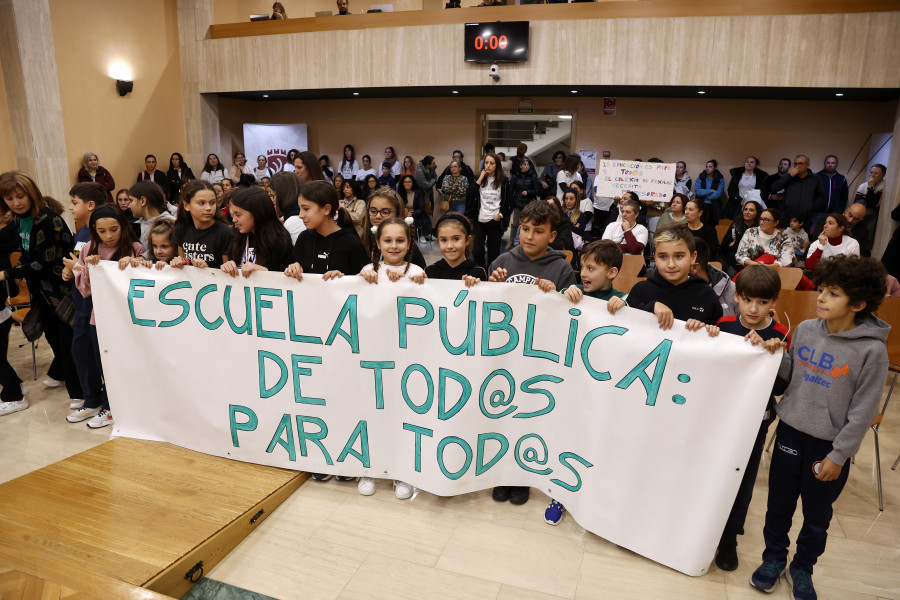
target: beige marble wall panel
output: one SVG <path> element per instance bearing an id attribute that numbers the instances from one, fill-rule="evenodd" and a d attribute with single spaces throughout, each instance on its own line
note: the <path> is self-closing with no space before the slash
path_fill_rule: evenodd
<path id="1" fill-rule="evenodd" d="M 530 54 L 528 63 L 501 66 L 501 85 L 566 85 L 570 84 L 822 87 L 900 87 L 900 70 L 888 66 L 900 63 L 900 12 L 774 16 L 738 16 L 677 18 L 532 21 Z M 207 68 L 200 73 L 200 92 L 357 87 L 475 85 L 490 84 L 485 66 L 463 62 L 463 28 L 459 23 L 433 26 L 330 31 L 205 40 L 199 46 Z"/>
<path id="2" fill-rule="evenodd" d="M 44 194 L 62 198 L 67 196 L 69 184 L 65 169 L 66 149 L 53 40 L 48 0 L 0 0 L 0 27 L 2 31 L 0 49 L 11 128 L 17 167 L 27 172 L 36 180 Z"/>
<path id="3" fill-rule="evenodd" d="M 209 66 L 204 56 L 216 57 L 214 52 L 205 53 L 204 40 L 214 17 L 214 4 L 212 0 L 178 0 L 178 27 L 179 33 L 186 144 L 185 157 L 189 164 L 198 166 L 194 173 L 198 176 L 204 164 L 207 152 L 215 152 L 218 147 L 218 126 L 217 117 L 213 118 L 209 115 L 216 112 L 209 106 L 217 104 L 217 99 L 201 95 L 200 82 Z M 210 128 L 209 123 L 215 119 L 215 126 Z"/>

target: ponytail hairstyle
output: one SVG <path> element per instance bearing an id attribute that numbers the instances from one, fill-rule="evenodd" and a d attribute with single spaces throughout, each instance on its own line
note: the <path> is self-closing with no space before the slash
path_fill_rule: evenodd
<path id="1" fill-rule="evenodd" d="M 96 224 L 99 219 L 106 218 L 111 218 L 116 220 L 119 224 L 121 233 L 118 245 L 116 251 L 111 258 L 111 260 L 117 260 L 125 256 L 134 256 L 134 252 L 133 243 L 136 241 L 134 235 L 131 225 L 127 220 L 123 212 L 109 204 L 96 208 L 92 213 L 89 222 L 89 227 L 91 246 L 87 256 L 99 254 L 99 248 L 102 242 L 96 230 Z"/>
<path id="2" fill-rule="evenodd" d="M 161 187 L 157 183 L 148 180 L 138 182 L 130 187 L 128 191 L 129 196 L 139 199 L 142 197 L 146 198 L 148 205 L 152 207 L 160 213 L 165 213 L 167 210 L 166 200 Z"/>
<path id="3" fill-rule="evenodd" d="M 331 183 L 323 180 L 309 181 L 303 186 L 300 192 L 300 196 L 307 200 L 316 204 L 321 207 L 329 206 L 329 216 L 333 218 L 339 227 L 343 228 L 352 227 L 353 225 L 352 219 L 348 211 L 341 206 L 341 202 L 337 191 Z"/>
<path id="4" fill-rule="evenodd" d="M 147 239 L 149 247 L 145 249 L 149 258 L 154 261 L 158 260 L 153 251 L 153 235 L 165 235 L 176 249 L 176 257 L 177 255 L 177 246 L 174 241 L 174 222 L 170 219 L 158 219 L 149 230 Z"/>
<path id="5" fill-rule="evenodd" d="M 196 193 L 202 190 L 212 191 L 215 196 L 215 191 L 214 186 L 207 181 L 195 179 L 189 181 L 182 186 L 177 214 L 176 222 L 187 226 L 194 229 L 193 219 L 187 210 L 184 205 L 189 203 Z M 221 214 L 218 209 L 215 211 L 217 216 Z M 223 215 L 222 220 L 225 220 Z"/>
<path id="6" fill-rule="evenodd" d="M 252 245 L 255 249 L 257 265 L 268 266 L 270 260 L 283 254 L 283 248 L 291 246 L 290 235 L 278 219 L 272 202 L 268 195 L 262 188 L 256 187 L 237 190 L 231 197 L 231 204 L 249 212 L 254 217 L 254 233 L 239 233 L 235 237 L 231 256 L 239 257 L 247 245 Z M 253 236 L 252 244 L 248 243 L 251 235 Z"/>
<path id="7" fill-rule="evenodd" d="M 403 219 L 394 217 L 386 218 L 379 226 L 371 228 L 375 229 L 374 236 L 374 240 L 380 240 L 384 228 L 389 225 L 399 225 L 405 229 L 408 239 L 408 247 L 406 255 L 404 256 L 405 266 L 403 274 L 407 274 L 410 268 L 411 261 L 416 243 L 416 232 L 413 217 L 407 217 Z M 372 265 L 377 269 L 382 257 L 376 242 L 371 252 L 372 260 Z"/>
<path id="8" fill-rule="evenodd" d="M 366 202 L 366 211 L 364 217 L 364 222 L 363 235 L 361 240 L 367 252 L 370 253 L 377 250 L 374 235 L 372 231 L 373 226 L 368 211 L 373 200 L 377 198 L 382 198 L 390 202 L 395 212 L 396 218 L 406 218 L 405 204 L 401 199 L 400 195 L 394 190 L 386 186 L 382 186 L 373 191 L 368 198 Z"/>

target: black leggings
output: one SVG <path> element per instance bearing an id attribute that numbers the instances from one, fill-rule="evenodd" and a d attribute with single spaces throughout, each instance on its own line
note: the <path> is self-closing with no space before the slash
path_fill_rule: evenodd
<path id="1" fill-rule="evenodd" d="M 40 319 L 45 337 L 55 356 L 47 372 L 48 376 L 58 380 L 64 381 L 70 399 L 82 399 L 83 395 L 71 352 L 73 333 L 72 327 L 62 321 L 56 314 L 52 306 L 47 303 L 39 293 L 32 293 L 33 302 L 40 313 Z"/>
<path id="2" fill-rule="evenodd" d="M 9 317 L 2 323 L 0 323 L 0 385 L 2 385 L 2 390 L 0 390 L 0 401 L 7 402 L 17 401 L 22 399 L 21 386 L 22 381 L 8 361 L 7 355 L 8 349 L 9 334 L 13 321 Z"/>
<path id="3" fill-rule="evenodd" d="M 487 270 L 500 253 L 500 249 L 503 231 L 501 220 L 492 220 L 486 223 L 482 223 L 477 221 L 474 225 L 474 239 L 473 258 L 477 265 L 483 267 Z M 487 244 L 487 256 L 485 259 L 485 241 Z"/>

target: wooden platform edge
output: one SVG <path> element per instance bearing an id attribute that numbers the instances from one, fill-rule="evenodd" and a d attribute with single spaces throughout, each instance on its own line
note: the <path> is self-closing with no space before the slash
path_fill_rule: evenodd
<path id="1" fill-rule="evenodd" d="M 188 553 L 141 586 L 148 590 L 176 598 L 184 596 L 201 579 L 197 576 L 193 582 L 186 578 L 186 574 L 201 562 L 204 575 L 208 573 L 279 506 L 310 477 L 309 473 L 298 472 L 294 477 Z M 199 575 L 199 568 L 193 572 Z"/>
<path id="2" fill-rule="evenodd" d="M 0 541 L 0 564 L 33 577 L 75 590 L 88 597 L 98 600 L 172 600 L 169 596 L 141 587 L 136 586 L 108 576 L 92 572 L 70 562 L 56 558 L 50 553 L 43 553 L 31 548 L 13 547 Z"/>

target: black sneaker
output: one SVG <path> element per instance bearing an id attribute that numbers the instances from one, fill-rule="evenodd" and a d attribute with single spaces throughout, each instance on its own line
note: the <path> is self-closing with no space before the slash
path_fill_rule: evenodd
<path id="1" fill-rule="evenodd" d="M 750 581 L 751 586 L 761 591 L 772 594 L 779 579 L 784 572 L 786 565 L 786 561 L 780 562 L 769 561 L 761 564 L 751 576 Z"/>
<path id="2" fill-rule="evenodd" d="M 336 476 L 336 480 L 340 482 L 347 482 L 354 481 L 358 478 L 356 477 L 340 476 Z"/>
<path id="3" fill-rule="evenodd" d="M 331 474 L 311 473 L 312 478 L 317 481 L 323 481 L 321 482 L 327 481 L 331 479 L 333 475 Z"/>
<path id="4" fill-rule="evenodd" d="M 494 501 L 500 502 L 504 502 L 510 499 L 510 493 L 511 488 L 508 486 L 498 486 L 493 489 L 492 493 L 492 497 Z"/>
<path id="5" fill-rule="evenodd" d="M 530 492 L 530 487 L 525 487 L 514 486 L 510 488 L 510 496 L 509 498 L 512 505 L 523 505 L 528 501 Z"/>
<path id="6" fill-rule="evenodd" d="M 717 550 L 715 561 L 716 566 L 723 571 L 733 571 L 737 569 L 739 563 L 736 551 L 736 545 L 720 545 Z"/>
<path id="7" fill-rule="evenodd" d="M 792 565 L 788 570 L 787 579 L 792 587 L 792 592 L 794 600 L 817 600 L 817 595 L 813 586 L 811 572 L 802 567 Z"/>

